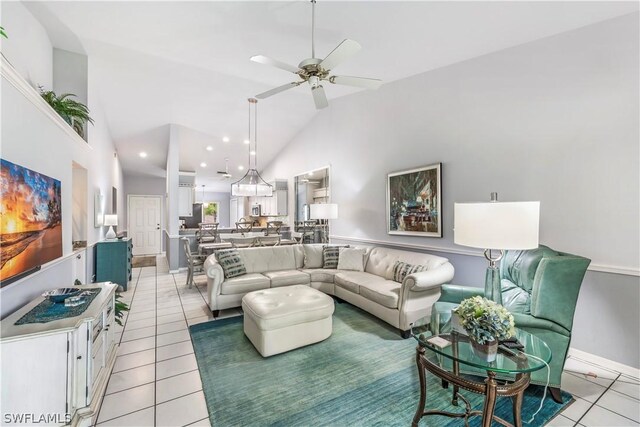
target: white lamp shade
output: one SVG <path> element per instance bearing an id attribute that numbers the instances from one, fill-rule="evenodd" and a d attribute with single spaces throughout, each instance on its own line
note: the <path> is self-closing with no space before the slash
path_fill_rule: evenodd
<path id="1" fill-rule="evenodd" d="M 454 203 L 454 242 L 459 245 L 485 249 L 495 249 L 508 250 L 517 249 L 521 250 L 537 248 L 539 241 L 539 220 L 540 202 L 500 202 L 478 203 Z"/>
<path id="2" fill-rule="evenodd" d="M 311 219 L 338 219 L 338 204 L 310 204 L 310 211 L 309 215 Z"/>
<path id="3" fill-rule="evenodd" d="M 106 214 L 108 215 L 104 215 L 104 225 L 107 226 L 117 226 L 118 218 L 116 214 Z"/>

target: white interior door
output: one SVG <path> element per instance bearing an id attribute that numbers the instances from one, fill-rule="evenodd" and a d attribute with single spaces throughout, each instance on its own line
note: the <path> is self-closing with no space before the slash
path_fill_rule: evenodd
<path id="1" fill-rule="evenodd" d="M 133 255 L 156 254 L 161 253 L 161 196 L 128 196 L 128 235 L 132 238 L 133 248 Z"/>

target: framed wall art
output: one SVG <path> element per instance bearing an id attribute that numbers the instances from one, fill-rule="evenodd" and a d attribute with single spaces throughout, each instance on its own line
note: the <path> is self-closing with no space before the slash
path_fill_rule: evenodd
<path id="1" fill-rule="evenodd" d="M 442 237 L 441 184 L 441 162 L 433 165 L 391 173 L 387 177 L 387 204 L 386 209 L 388 234 L 397 235 L 407 235 L 429 237 Z"/>

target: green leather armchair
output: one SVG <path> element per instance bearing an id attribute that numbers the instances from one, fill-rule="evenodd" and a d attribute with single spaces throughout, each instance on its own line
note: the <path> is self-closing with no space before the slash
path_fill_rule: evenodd
<path id="1" fill-rule="evenodd" d="M 524 251 L 507 251 L 500 263 L 500 274 L 503 305 L 513 314 L 516 326 L 533 334 L 545 341 L 552 351 L 552 359 L 550 363 L 550 390 L 554 400 L 560 402 L 561 377 L 570 343 L 574 314 L 580 287 L 590 261 L 586 258 L 556 251 L 541 245 L 537 249 Z M 483 294 L 483 288 L 477 288 L 443 284 L 440 299 L 433 305 L 431 321 L 441 325 L 450 319 L 451 311 L 465 298 Z M 532 373 L 531 383 L 545 385 L 547 380 L 546 368 Z"/>

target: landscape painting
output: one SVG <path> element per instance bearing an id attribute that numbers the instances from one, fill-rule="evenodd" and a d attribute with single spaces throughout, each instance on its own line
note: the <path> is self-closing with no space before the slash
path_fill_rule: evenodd
<path id="1" fill-rule="evenodd" d="M 432 165 L 388 174 L 387 191 L 387 230 L 389 234 L 421 236 L 426 237 L 442 237 L 441 186 L 441 163 Z"/>
<path id="2" fill-rule="evenodd" d="M 62 256 L 61 193 L 61 185 L 60 181 L 0 158 L 0 282 L 3 287 L 13 279 L 37 268 L 43 264 Z"/>

